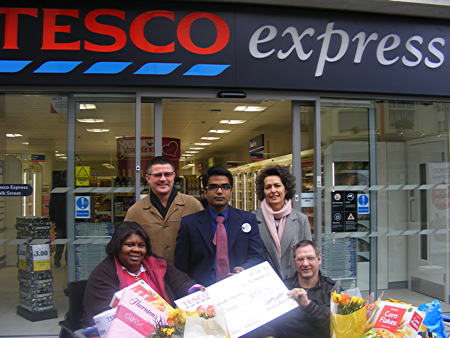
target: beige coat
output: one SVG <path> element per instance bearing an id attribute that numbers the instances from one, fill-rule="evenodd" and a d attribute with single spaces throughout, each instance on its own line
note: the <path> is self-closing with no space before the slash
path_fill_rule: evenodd
<path id="1" fill-rule="evenodd" d="M 164 220 L 155 206 L 151 204 L 149 195 L 140 200 L 130 207 L 126 214 L 125 221 L 135 222 L 141 225 L 150 237 L 151 244 L 153 253 L 164 258 L 170 262 L 174 263 L 174 254 L 177 234 L 180 226 L 180 221 L 182 217 L 204 209 L 198 200 L 191 196 L 178 192 L 170 207 Z"/>

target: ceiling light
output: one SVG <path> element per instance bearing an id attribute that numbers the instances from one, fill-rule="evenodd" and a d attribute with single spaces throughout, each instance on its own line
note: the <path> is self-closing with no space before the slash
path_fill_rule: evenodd
<path id="1" fill-rule="evenodd" d="M 213 143 L 203 142 L 198 142 L 194 143 L 194 145 L 203 146 L 207 146 L 212 144 Z"/>
<path id="2" fill-rule="evenodd" d="M 220 129 L 212 129 L 207 132 L 212 133 L 216 133 L 221 134 L 230 133 L 231 131 L 232 130 Z"/>
<path id="3" fill-rule="evenodd" d="M 64 157 L 67 155 L 63 153 L 56 153 L 55 156 L 58 157 Z"/>
<path id="4" fill-rule="evenodd" d="M 202 140 L 218 140 L 221 138 L 219 137 L 214 137 L 210 136 L 212 137 L 201 137 Z"/>
<path id="5" fill-rule="evenodd" d="M 196 151 L 188 150 L 184 152 L 187 154 L 196 154 L 200 152 L 198 151 Z"/>
<path id="6" fill-rule="evenodd" d="M 238 106 L 234 108 L 234 111 L 238 111 L 253 112 L 259 112 L 263 111 L 268 108 L 264 106 Z"/>
<path id="7" fill-rule="evenodd" d="M 58 157 L 58 159 L 62 159 L 66 160 L 68 158 L 65 156 L 60 156 L 62 157 Z"/>
<path id="8" fill-rule="evenodd" d="M 389 0 L 391 1 L 402 2 L 419 4 L 432 5 L 450 6 L 450 1 L 446 0 Z"/>
<path id="9" fill-rule="evenodd" d="M 218 123 L 225 124 L 234 125 L 238 124 L 242 124 L 248 121 L 246 120 L 220 120 L 220 122 Z"/>
<path id="10" fill-rule="evenodd" d="M 6 137 L 11 138 L 17 137 L 21 137 L 24 135 L 17 133 L 6 133 Z"/>
<path id="11" fill-rule="evenodd" d="M 95 128 L 91 129 L 87 128 L 89 129 L 86 129 L 86 131 L 96 133 L 103 133 L 111 131 L 108 129 Z"/>
<path id="12" fill-rule="evenodd" d="M 193 150 L 202 150 L 206 148 L 202 147 L 191 147 L 188 149 Z"/>
<path id="13" fill-rule="evenodd" d="M 110 163 L 102 163 L 102 166 L 108 169 L 115 169 L 114 165 L 113 165 Z"/>
<path id="14" fill-rule="evenodd" d="M 96 105 L 95 104 L 81 103 L 80 106 L 80 110 L 91 110 L 96 109 Z"/>
<path id="15" fill-rule="evenodd" d="M 192 163 L 188 164 L 187 164 L 182 167 L 182 169 L 188 169 L 194 167 L 194 164 Z"/>
<path id="16" fill-rule="evenodd" d="M 29 145 L 29 142 L 25 141 L 27 142 L 22 142 L 23 145 Z"/>
<path id="17" fill-rule="evenodd" d="M 190 154 L 183 154 L 180 156 L 182 156 L 187 159 L 188 158 L 190 158 L 194 155 Z"/>
<path id="18" fill-rule="evenodd" d="M 83 123 L 103 123 L 104 121 L 104 119 L 96 118 L 86 118 L 82 119 L 77 119 L 78 122 Z"/>

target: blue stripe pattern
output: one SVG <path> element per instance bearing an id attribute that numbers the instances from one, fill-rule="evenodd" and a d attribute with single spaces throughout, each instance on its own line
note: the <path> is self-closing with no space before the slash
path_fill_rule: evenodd
<path id="1" fill-rule="evenodd" d="M 230 65 L 210 64 L 198 64 L 193 66 L 182 75 L 191 76 L 216 76 L 220 74 L 228 68 L 230 67 Z"/>
<path id="2" fill-rule="evenodd" d="M 33 73 L 46 74 L 65 74 L 72 71 L 84 62 L 82 61 L 47 61 L 40 65 Z M 134 62 L 120 62 L 100 61 L 91 65 L 88 69 L 84 71 L 84 74 L 120 74 Z M 168 75 L 172 73 L 182 65 L 181 63 L 150 62 L 141 66 L 134 74 L 139 75 Z M 191 67 L 181 75 L 188 76 L 206 76 L 210 77 L 219 75 L 232 66 L 228 64 L 196 64 Z M 33 62 L 29 60 L 0 60 L 0 73 L 17 73 Z"/>
<path id="3" fill-rule="evenodd" d="M 74 69 L 80 64 L 83 62 L 81 61 L 48 61 L 44 63 L 33 72 L 36 73 L 45 73 L 62 74 L 71 72 Z"/>
<path id="4" fill-rule="evenodd" d="M 180 63 L 147 63 L 137 70 L 134 74 L 143 75 L 167 75 L 171 73 L 182 64 Z"/>
<path id="5" fill-rule="evenodd" d="M 15 73 L 20 71 L 33 61 L 21 60 L 0 60 L 0 73 Z"/>
<path id="6" fill-rule="evenodd" d="M 133 63 L 131 62 L 105 62 L 101 61 L 103 62 L 98 62 L 94 63 L 91 67 L 84 72 L 86 74 L 117 74 L 121 72 L 125 69 L 130 65 Z"/>

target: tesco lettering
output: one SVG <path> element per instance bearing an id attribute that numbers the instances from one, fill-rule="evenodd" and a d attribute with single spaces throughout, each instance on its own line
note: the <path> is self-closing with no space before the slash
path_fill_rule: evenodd
<path id="1" fill-rule="evenodd" d="M 81 18 L 79 9 L 55 9 L 45 8 L 41 10 L 37 8 L 0 8 L 0 15 L 4 15 L 5 23 L 2 50 L 17 50 L 21 48 L 18 39 L 21 19 L 25 16 L 36 18 L 42 17 L 42 40 L 41 50 L 83 50 L 95 52 L 116 52 L 122 50 L 130 40 L 136 47 L 148 53 L 174 53 L 176 48 L 175 41 L 170 42 L 164 45 L 156 45 L 149 41 L 144 33 L 147 24 L 157 18 L 163 19 L 168 30 L 174 25 L 176 26 L 176 35 L 173 39 L 178 41 L 183 48 L 192 53 L 202 55 L 207 55 L 217 53 L 226 47 L 230 38 L 230 28 L 223 18 L 213 13 L 207 12 L 193 12 L 176 21 L 174 11 L 162 10 L 155 10 L 147 11 L 136 16 L 131 22 L 127 31 L 115 25 L 102 23 L 104 17 L 112 17 L 125 22 L 127 12 L 114 9 L 93 9 Z M 191 36 L 191 26 L 199 19 L 205 19 L 211 22 L 216 30 L 216 39 L 209 47 L 203 47 L 196 45 Z M 84 27 L 88 32 L 112 38 L 113 42 L 109 44 L 97 44 L 91 41 L 78 39 L 73 33 L 75 25 Z M 56 37 L 62 33 L 68 38 L 73 37 L 73 41 L 67 42 L 58 42 Z M 73 18 L 73 24 L 57 24 L 62 17 Z"/>

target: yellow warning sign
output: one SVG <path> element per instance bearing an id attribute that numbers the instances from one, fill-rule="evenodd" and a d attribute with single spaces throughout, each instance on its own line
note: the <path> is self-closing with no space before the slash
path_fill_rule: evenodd
<path id="1" fill-rule="evenodd" d="M 89 186 L 90 178 L 90 166 L 76 166 L 75 178 L 76 180 L 76 186 Z"/>

